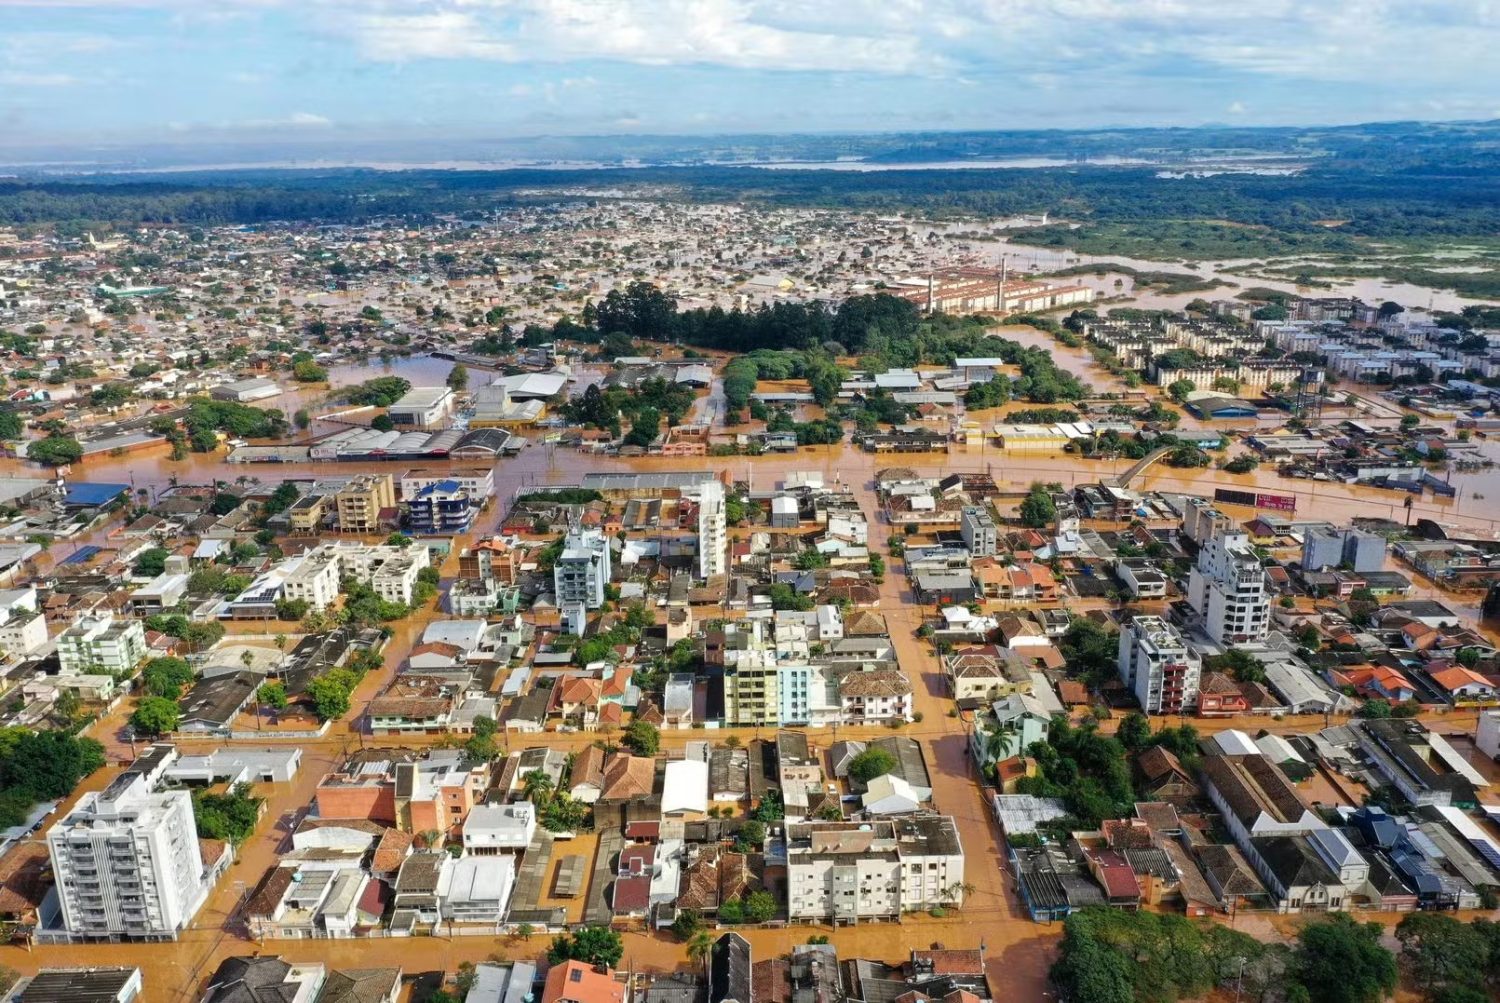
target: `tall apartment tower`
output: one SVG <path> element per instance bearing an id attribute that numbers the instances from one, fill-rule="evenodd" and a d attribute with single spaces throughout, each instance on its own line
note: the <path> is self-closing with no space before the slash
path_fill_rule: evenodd
<path id="1" fill-rule="evenodd" d="M 568 603 L 583 603 L 587 609 L 600 609 L 605 601 L 605 586 L 610 582 L 611 572 L 609 542 L 602 532 L 571 527 L 566 535 L 562 552 L 554 564 L 554 584 L 555 598 L 560 607 Z"/>
<path id="2" fill-rule="evenodd" d="M 1197 708 L 1202 666 L 1198 655 L 1172 626 L 1158 616 L 1138 616 L 1120 632 L 1117 665 L 1120 677 L 1136 696 L 1143 710 L 1149 714 L 1176 714 Z"/>
<path id="3" fill-rule="evenodd" d="M 993 557 L 998 551 L 998 530 L 992 517 L 986 509 L 980 506 L 965 506 L 961 513 L 960 526 L 961 535 L 966 547 L 974 557 Z"/>
<path id="4" fill-rule="evenodd" d="M 700 488 L 698 522 L 698 553 L 699 575 L 704 578 L 725 574 L 727 570 L 727 526 L 725 497 L 723 485 L 716 480 L 704 483 Z"/>
<path id="5" fill-rule="evenodd" d="M 169 746 L 153 746 L 132 768 L 115 779 L 103 791 L 86 793 L 71 812 L 48 830 L 47 839 L 64 926 L 74 939 L 175 939 L 200 908 L 210 888 L 198 842 L 190 793 L 184 790 L 154 791 L 159 774 L 178 754 Z"/>
<path id="6" fill-rule="evenodd" d="M 1188 601 L 1202 619 L 1205 632 L 1218 644 L 1229 645 L 1263 639 L 1269 630 L 1270 592 L 1269 579 L 1246 534 L 1233 529 L 1221 527 L 1202 543 L 1195 566 L 1189 574 Z"/>

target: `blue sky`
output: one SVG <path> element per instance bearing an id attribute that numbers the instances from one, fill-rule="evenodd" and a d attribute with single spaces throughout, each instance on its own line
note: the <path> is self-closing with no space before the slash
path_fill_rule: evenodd
<path id="1" fill-rule="evenodd" d="M 1500 117 L 1500 4 L 1485 0 L 873 0 L 0 0 L 0 148 L 57 141 L 463 136 L 511 136 L 622 133 L 788 132 L 1153 125 L 1337 123 L 1387 119 Z"/>

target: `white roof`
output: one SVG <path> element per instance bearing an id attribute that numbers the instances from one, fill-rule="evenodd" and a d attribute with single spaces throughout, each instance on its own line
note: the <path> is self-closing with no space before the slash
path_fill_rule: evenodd
<path id="1" fill-rule="evenodd" d="M 709 770 L 707 762 L 692 760 L 673 760 L 668 762 L 665 768 L 661 810 L 663 815 L 681 812 L 706 812 L 708 804 L 708 782 Z"/>
<path id="2" fill-rule="evenodd" d="M 501 914 L 506 910 L 515 880 L 515 859 L 513 855 L 473 856 L 458 858 L 444 867 L 439 878 L 437 893 L 440 898 L 453 903 L 484 902 L 497 902 Z"/>
<path id="3" fill-rule="evenodd" d="M 1250 755 L 1259 754 L 1261 750 L 1246 732 L 1235 729 L 1230 729 L 1216 733 L 1212 739 L 1219 747 L 1224 755 Z"/>
<path id="4" fill-rule="evenodd" d="M 486 627 L 486 622 L 482 620 L 444 620 L 431 623 L 424 631 L 421 640 L 423 644 L 436 643 L 451 644 L 471 652 L 479 647 Z"/>
<path id="5" fill-rule="evenodd" d="M 1427 737 L 1430 749 L 1441 758 L 1448 768 L 1461 775 L 1476 787 L 1489 787 L 1489 781 L 1472 766 L 1462 754 L 1451 746 L 1443 736 L 1429 731 Z"/>
<path id="6" fill-rule="evenodd" d="M 1288 761 L 1305 762 L 1304 758 L 1297 751 L 1288 740 L 1279 735 L 1267 734 L 1254 740 L 1256 746 L 1267 758 L 1276 763 L 1280 763 Z"/>
<path id="7" fill-rule="evenodd" d="M 562 373 L 527 373 L 518 375 L 498 377 L 490 385 L 503 386 L 512 398 L 519 395 L 526 396 L 549 397 L 561 390 L 568 378 Z"/>
<path id="8" fill-rule="evenodd" d="M 535 808 L 529 801 L 502 805 L 492 804 L 478 805 L 471 810 L 464 823 L 464 846 L 469 847 L 524 847 L 528 845 L 535 828 Z"/>
<path id="9" fill-rule="evenodd" d="M 915 810 L 920 804 L 920 800 L 909 782 L 902 778 L 889 774 L 884 774 L 869 781 L 866 792 L 860 797 L 865 810 L 874 814 L 903 812 Z"/>

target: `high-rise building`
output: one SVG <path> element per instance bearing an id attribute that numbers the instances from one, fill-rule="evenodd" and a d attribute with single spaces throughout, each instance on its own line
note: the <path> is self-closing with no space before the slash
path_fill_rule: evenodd
<path id="1" fill-rule="evenodd" d="M 131 672 L 147 655 L 144 631 L 141 621 L 117 619 L 107 614 L 82 618 L 64 631 L 57 639 L 57 651 L 62 674 L 122 674 Z"/>
<path id="2" fill-rule="evenodd" d="M 112 938 L 175 939 L 202 904 L 211 886 L 197 839 L 191 795 L 185 790 L 155 791 L 156 781 L 178 754 L 171 746 L 154 746 L 131 767 L 101 791 L 85 793 L 74 809 L 48 830 L 47 839 L 63 923 L 70 936 L 79 939 Z"/>
<path id="3" fill-rule="evenodd" d="M 467 532 L 472 525 L 477 509 L 470 491 L 456 480 L 449 479 L 429 483 L 417 490 L 410 498 L 408 505 L 410 528 L 414 533 L 424 535 L 453 535 Z"/>
<path id="4" fill-rule="evenodd" d="M 1268 576 L 1245 533 L 1221 527 L 1203 542 L 1196 563 L 1189 576 L 1188 599 L 1191 606 L 1202 619 L 1205 633 L 1218 644 L 1228 645 L 1258 640 L 1266 636 L 1269 628 L 1270 592 Z"/>
<path id="5" fill-rule="evenodd" d="M 723 485 L 716 480 L 704 483 L 699 490 L 698 535 L 698 553 L 699 575 L 704 578 L 725 574 L 727 570 L 726 545 L 727 530 L 725 497 Z"/>
<path id="6" fill-rule="evenodd" d="M 998 533 L 994 520 L 987 510 L 979 506 L 966 506 L 961 513 L 960 530 L 965 545 L 974 557 L 989 557 L 997 554 L 998 544 Z"/>
<path id="7" fill-rule="evenodd" d="M 1172 626 L 1158 616 L 1138 616 L 1120 632 L 1117 664 L 1120 678 L 1136 696 L 1143 710 L 1149 714 L 1174 714 L 1192 710 L 1197 704 L 1201 678 L 1201 659 Z"/>
<path id="8" fill-rule="evenodd" d="M 597 609 L 603 606 L 605 599 L 605 588 L 611 577 L 609 540 L 599 530 L 586 530 L 574 527 L 567 532 L 562 552 L 554 562 L 554 583 L 555 599 L 559 606 L 572 602 L 581 602 L 589 609 Z"/>
<path id="9" fill-rule="evenodd" d="M 349 533 L 377 533 L 382 527 L 382 512 L 396 509 L 394 479 L 389 473 L 375 474 L 360 474 L 336 494 L 339 531 Z"/>
<path id="10" fill-rule="evenodd" d="M 1314 526 L 1305 530 L 1301 562 L 1304 571 L 1315 572 L 1338 566 L 1343 561 L 1344 547 L 1343 533 L 1332 527 Z"/>

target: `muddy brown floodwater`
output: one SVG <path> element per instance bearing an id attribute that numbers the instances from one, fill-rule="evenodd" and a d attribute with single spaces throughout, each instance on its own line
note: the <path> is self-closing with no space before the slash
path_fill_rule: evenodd
<path id="1" fill-rule="evenodd" d="M 0 963 L 28 973 L 40 967 L 79 964 L 138 964 L 146 971 L 146 1000 L 190 1002 L 223 957 L 259 951 L 341 967 L 400 965 L 407 973 L 446 970 L 491 956 L 540 958 L 549 938 L 433 937 L 256 943 L 246 939 L 235 916 L 240 901 L 275 862 L 321 776 L 358 743 L 391 743 L 361 734 L 355 723 L 367 702 L 389 681 L 428 623 L 442 614 L 432 605 L 395 626 L 383 669 L 368 675 L 353 698 L 354 711 L 320 739 L 295 743 L 304 749 L 304 766 L 293 783 L 260 787 L 269 804 L 264 823 L 244 847 L 191 929 L 176 943 L 0 949 Z M 898 925 L 746 931 L 756 959 L 783 953 L 815 933 L 828 935 L 844 959 L 861 956 L 899 962 L 913 948 L 939 943 L 955 949 L 984 945 L 997 1000 L 1040 1001 L 1047 997 L 1046 975 L 1060 930 L 1024 919 L 1003 864 L 999 835 L 965 752 L 967 722 L 952 717 L 938 665 L 927 645 L 914 637 L 922 615 L 897 567 L 881 585 L 881 608 L 902 665 L 912 681 L 920 720 L 904 731 L 928 747 L 936 809 L 955 818 L 966 855 L 966 878 L 976 888 L 963 908 L 938 918 L 920 914 Z M 892 528 L 877 512 L 872 476 L 880 469 L 899 466 L 934 475 L 952 471 L 988 471 L 1002 487 L 1023 488 L 1035 480 L 1072 486 L 1124 471 L 1132 461 L 1089 461 L 1072 454 L 1012 456 L 986 446 L 960 447 L 950 455 L 873 455 L 846 445 L 810 448 L 793 457 L 649 458 L 622 460 L 535 443 L 494 465 L 498 498 L 457 546 L 496 527 L 513 493 L 523 486 L 577 483 L 587 471 L 700 469 L 725 472 L 758 490 L 772 488 L 791 470 L 818 471 L 849 486 L 871 518 L 871 551 L 886 554 Z M 263 483 L 368 470 L 371 463 L 228 464 L 223 451 L 171 461 L 164 446 L 121 455 L 92 457 L 73 467 L 74 480 L 117 481 L 153 493 L 173 484 L 235 483 L 242 477 Z M 1404 519 L 1403 495 L 1372 488 L 1281 479 L 1267 467 L 1245 475 L 1155 467 L 1132 484 L 1138 489 L 1208 494 L 1217 486 L 1254 487 L 1298 496 L 1298 514 L 1341 522 L 1358 515 Z M 1500 522 L 1480 495 L 1500 490 L 1500 477 L 1489 471 L 1468 475 L 1458 498 L 1416 501 L 1412 515 L 1484 527 Z M 427 386 L 441 381 L 451 364 L 420 357 L 382 365 L 339 367 L 330 376 L 339 386 L 390 372 Z M 626 935 L 625 967 L 671 970 L 686 963 L 683 946 L 670 937 L 633 932 Z M 1082 349 L 1070 349 L 1031 329 L 1007 328 L 1003 335 L 1048 350 L 1065 367 L 1102 389 L 1118 389 Z M 117 763 L 131 752 L 122 728 L 129 708 L 124 706 L 92 728 Z M 319 402 L 327 390 L 298 390 L 266 403 L 288 412 Z M 594 735 L 544 735 L 519 740 L 570 749 L 588 743 Z M 109 526 L 58 546 L 41 563 L 59 559 L 84 542 L 102 542 Z M 1237 924 L 1267 938 L 1285 934 L 1268 921 L 1242 915 Z M 379 464 L 397 475 L 407 469 L 443 469 L 441 462 Z M 3 459 L 0 472 L 37 476 L 37 468 Z M 664 733 L 663 745 L 673 749 L 696 733 Z M 119 767 L 89 777 L 84 789 L 98 789 Z M 235 633 L 274 631 L 265 624 L 234 625 Z M 1283 722 L 1275 727 L 1322 726 L 1319 720 Z M 823 746 L 836 737 L 824 731 L 813 740 Z M 451 554 L 443 569 L 450 576 L 457 561 Z M 428 739 L 402 739 L 400 744 L 429 744 Z M 200 751 L 203 743 L 185 742 L 186 751 Z M 1443 730 L 1467 726 L 1452 718 Z"/>

